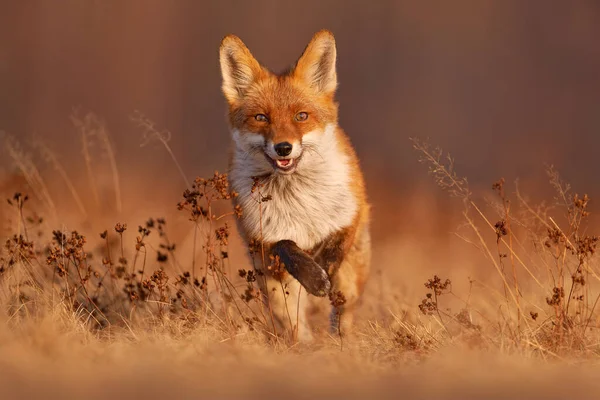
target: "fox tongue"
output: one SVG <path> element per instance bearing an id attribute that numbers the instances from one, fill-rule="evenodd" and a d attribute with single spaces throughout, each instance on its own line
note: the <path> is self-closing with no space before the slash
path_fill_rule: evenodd
<path id="1" fill-rule="evenodd" d="M 278 160 L 278 162 L 280 165 L 285 167 L 286 166 L 290 164 L 290 160 Z"/>

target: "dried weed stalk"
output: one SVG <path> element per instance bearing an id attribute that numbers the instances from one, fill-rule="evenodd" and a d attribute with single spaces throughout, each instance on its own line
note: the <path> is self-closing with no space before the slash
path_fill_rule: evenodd
<path id="1" fill-rule="evenodd" d="M 597 340 L 594 330 L 600 293 L 594 295 L 591 280 L 595 280 L 596 292 L 600 277 L 597 263 L 594 258 L 600 237 L 586 233 L 585 223 L 589 216 L 590 196 L 574 194 L 552 166 L 546 168 L 551 185 L 556 191 L 555 204 L 560 214 L 552 216 L 550 212 L 555 210 L 544 205 L 532 206 L 516 185 L 516 202 L 511 202 L 503 178 L 491 185 L 500 202 L 500 206 L 494 209 L 501 215 L 495 224 L 491 223 L 493 217 L 488 217 L 475 201 L 466 178 L 459 177 L 454 169 L 454 162 L 450 156 L 444 156 L 442 150 L 417 139 L 412 139 L 414 148 L 421 154 L 421 162 L 426 163 L 437 184 L 453 196 L 462 199 L 465 205 L 463 216 L 477 238 L 479 248 L 492 263 L 502 280 L 505 300 L 513 304 L 517 314 L 513 320 L 510 314 L 502 314 L 503 322 L 500 326 L 501 332 L 506 332 L 516 348 L 528 348 L 545 356 L 549 355 L 557 357 L 564 352 L 576 351 L 583 352 Z M 418 307 L 423 314 L 436 314 L 441 321 L 442 315 L 438 307 L 439 279 L 434 278 L 425 285 L 432 290 Z M 519 280 L 519 267 L 548 294 L 544 297 L 528 296 L 526 302 Z M 538 265 L 544 265 L 548 275 L 548 280 L 532 271 L 539 271 Z M 452 320 L 461 321 L 463 326 L 469 326 L 464 314 L 458 313 Z M 479 229 L 476 219 L 470 216 L 469 210 L 474 210 L 485 229 Z M 493 241 L 497 244 L 497 257 L 493 257 L 488 242 Z M 510 279 L 505 273 L 505 259 L 509 260 L 511 271 Z M 549 307 L 552 311 L 543 320 L 539 314 Z M 520 230 L 526 233 L 526 240 L 519 238 Z M 532 308 L 525 314 L 524 307 Z M 536 302 L 535 298 L 542 299 L 543 303 Z M 530 265 L 522 261 L 529 259 Z M 556 221 L 564 221 L 562 226 Z"/>

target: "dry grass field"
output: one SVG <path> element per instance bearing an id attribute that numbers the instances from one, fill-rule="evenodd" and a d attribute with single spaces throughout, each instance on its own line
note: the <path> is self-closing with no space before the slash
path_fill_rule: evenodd
<path id="1" fill-rule="evenodd" d="M 592 218 L 595 202 L 570 187 L 550 165 L 546 172 L 553 195 L 543 203 L 519 184 L 498 179 L 486 188 L 471 188 L 449 156 L 431 144 L 416 139 L 405 144 L 415 148 L 415 165 L 434 178 L 426 193 L 418 193 L 409 199 L 394 197 L 380 181 L 369 183 L 375 210 L 373 272 L 357 316 L 354 334 L 341 338 L 329 335 L 325 329 L 327 300 L 314 301 L 311 317 L 318 339 L 310 345 L 282 339 L 270 328 L 268 311 L 260 307 L 256 283 L 264 266 L 251 266 L 235 229 L 235 217 L 244 210 L 232 210 L 226 176 L 218 173 L 188 183 L 169 145 L 169 137 L 144 116 L 135 115 L 133 130 L 141 130 L 144 140 L 164 146 L 182 177 L 127 176 L 118 166 L 108 129 L 95 114 L 75 114 L 71 117 L 82 151 L 80 171 L 67 171 L 60 163 L 61 153 L 40 139 L 25 143 L 4 132 L 2 139 L 5 160 L 2 179 L 2 248 L 0 258 L 0 385 L 3 398 L 399 398 L 490 399 L 513 398 L 599 398 L 600 389 L 596 376 L 600 341 L 599 333 L 600 264 L 595 253 L 599 241 Z M 451 207 L 440 208 L 434 200 L 450 195 Z M 389 227 L 404 224 L 403 234 Z"/>

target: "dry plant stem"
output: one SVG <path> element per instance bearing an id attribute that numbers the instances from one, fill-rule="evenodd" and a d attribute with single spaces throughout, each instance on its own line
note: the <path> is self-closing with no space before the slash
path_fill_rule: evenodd
<path id="1" fill-rule="evenodd" d="M 551 183 L 559 194 L 561 202 L 567 210 L 568 229 L 566 233 L 558 227 L 558 224 L 551 218 L 549 218 L 555 228 L 562 236 L 572 249 L 576 249 L 568 238 L 573 237 L 576 243 L 579 239 L 579 232 L 583 218 L 583 212 L 579 211 L 573 203 L 568 200 L 568 193 L 571 187 L 560 180 L 559 175 L 552 166 L 548 166 L 547 171 Z M 560 343 L 562 343 L 563 328 L 563 322 L 569 319 L 568 313 L 572 297 L 576 287 L 574 271 L 571 271 L 567 263 L 567 246 L 565 245 L 562 250 L 560 260 L 557 255 L 556 260 L 559 277 L 558 278 L 559 284 L 555 286 L 564 291 L 564 270 L 567 269 L 571 277 L 571 285 L 565 309 L 562 307 L 562 303 L 555 304 L 556 313 L 560 315 L 557 329 L 561 329 L 560 334 Z M 589 282 L 589 275 L 590 269 L 585 267 L 582 257 L 579 260 L 576 272 L 579 273 L 585 268 L 586 278 Z M 589 309 L 589 285 L 584 289 L 586 292 L 586 303 Z M 595 275 L 593 269 L 591 274 Z M 560 250 L 557 245 L 557 252 Z"/>
<path id="2" fill-rule="evenodd" d="M 535 211 L 523 197 L 520 191 L 517 186 L 516 193 L 517 197 L 520 202 L 531 215 L 546 228 L 551 228 L 553 225 L 550 224 Z M 535 276 L 535 275 L 530 272 L 530 274 L 541 288 L 545 288 L 544 287 Z M 548 266 L 548 272 L 552 275 L 551 271 Z M 555 223 L 554 226 L 558 227 Z M 551 220 L 553 218 L 548 218 Z"/>
<path id="3" fill-rule="evenodd" d="M 231 281 L 225 277 L 223 277 L 224 281 L 228 288 L 229 288 L 230 294 L 235 294 L 235 298 L 238 299 L 240 298 L 240 294 L 235 287 Z M 241 303 L 245 304 L 249 311 L 250 311 L 258 320 L 259 316 L 245 301 Z M 240 316 L 244 317 L 243 313 L 239 307 L 237 301 L 234 302 L 234 303 L 240 315 Z M 263 321 L 262 321 L 265 325 L 266 327 L 267 323 L 267 322 L 266 318 L 263 313 L 262 318 L 263 316 Z"/>
<path id="4" fill-rule="evenodd" d="M 95 175 L 93 171 L 92 164 L 92 159 L 90 151 L 90 144 L 88 140 L 88 134 L 86 131 L 82 121 L 80 121 L 75 115 L 71 116 L 73 124 L 77 127 L 80 132 L 82 143 L 82 152 L 86 167 L 86 172 L 88 176 L 88 180 L 94 201 L 96 206 L 100 206 L 100 199 L 97 188 L 95 182 Z"/>
<path id="5" fill-rule="evenodd" d="M 193 243 L 192 248 L 193 246 L 192 253 L 192 279 L 195 280 L 196 278 L 196 256 L 197 242 L 198 226 L 198 222 L 194 220 L 194 228 Z"/>
<path id="6" fill-rule="evenodd" d="M 153 140 L 157 140 L 162 144 L 174 163 L 187 189 L 191 189 L 188 179 L 180 164 L 174 154 L 169 144 L 171 137 L 171 133 L 168 131 L 159 132 L 156 128 L 154 123 L 137 110 L 131 118 L 138 126 L 144 130 L 144 140 L 140 146 L 143 147 Z"/>
<path id="7" fill-rule="evenodd" d="M 267 303 L 275 337 L 278 337 L 272 307 L 269 296 L 269 292 L 268 283 L 265 270 L 266 270 L 265 251 L 264 247 L 263 224 L 263 212 L 262 203 L 263 199 L 259 188 L 258 192 L 259 200 L 259 213 L 260 235 L 261 251 L 262 267 L 264 283 L 265 288 L 266 292 L 264 295 L 266 296 Z"/>
<path id="8" fill-rule="evenodd" d="M 51 215 L 55 215 L 56 208 L 48 189 L 37 168 L 29 156 L 23 153 L 18 146 L 18 142 L 10 137 L 8 135 L 4 141 L 4 143 L 9 155 L 17 167 L 23 175 L 29 186 L 37 197 L 46 203 L 47 208 Z"/>
<path id="9" fill-rule="evenodd" d="M 448 335 L 452 338 L 453 335 L 450 332 L 446 324 L 443 319 L 438 306 L 434 308 L 439 319 L 440 323 Z M 439 304 L 439 299 L 436 290 L 433 290 L 434 300 L 436 304 L 437 305 Z"/>
<path id="10" fill-rule="evenodd" d="M 583 333 L 584 335 L 586 331 L 592 318 L 594 310 L 595 310 L 599 300 L 600 300 L 600 293 L 596 298 L 596 299 L 591 309 L 585 325 L 583 331 Z"/>
<path id="11" fill-rule="evenodd" d="M 557 223 L 556 223 L 552 217 L 548 217 L 554 227 L 561 232 L 567 243 L 574 248 L 577 246 L 573 244 L 561 229 Z M 592 269 L 590 269 L 590 273 L 600 282 L 600 276 Z"/>
<path id="12" fill-rule="evenodd" d="M 255 321 L 262 324 L 262 331 L 268 331 L 268 320 L 265 314 L 264 315 L 263 306 L 259 307 L 260 315 L 245 301 L 241 301 L 244 305 L 252 315 Z M 234 284 L 228 279 L 224 277 L 224 280 L 229 290 L 230 294 L 234 299 L 239 299 L 242 297 L 240 293 L 236 288 Z M 250 324 L 246 316 L 241 310 L 238 304 L 237 300 L 233 302 L 240 315 L 249 326 Z"/>
<path id="13" fill-rule="evenodd" d="M 291 316 L 289 311 L 287 297 L 288 297 L 287 292 L 285 289 L 282 281 L 280 281 L 280 284 L 284 300 L 284 304 L 290 327 L 290 331 L 293 332 L 295 331 Z M 295 341 L 298 338 L 294 338 Z"/>
<path id="14" fill-rule="evenodd" d="M 256 265 L 255 257 L 251 257 L 251 261 L 253 270 L 257 275 L 257 276 L 261 276 L 258 273 L 259 270 Z M 265 325 L 268 325 L 268 320 L 269 318 L 265 315 L 264 311 L 264 307 L 259 307 L 259 310 L 264 321 L 265 321 Z M 271 313 L 271 323 L 273 323 L 273 317 Z M 264 296 L 264 295 L 261 291 L 259 295 Z"/>
<path id="15" fill-rule="evenodd" d="M 73 311 L 73 302 L 69 286 L 68 275 L 68 265 L 64 257 L 64 245 L 61 241 L 61 252 L 62 262 L 65 267 L 66 270 L 64 274 L 65 285 L 67 296 L 69 301 L 68 303 L 70 312 L 71 311 Z"/>
<path id="16" fill-rule="evenodd" d="M 99 280 L 99 284 L 96 288 L 94 292 L 94 296 L 98 296 L 103 286 L 101 286 L 109 273 L 109 272 L 108 268 L 100 278 Z"/>
<path id="17" fill-rule="evenodd" d="M 529 275 L 533 280 L 540 288 L 544 288 L 544 286 L 535 275 L 523 260 L 518 256 L 517 252 L 511 249 L 509 243 L 509 250 L 511 255 L 519 264 Z M 512 239 L 520 248 L 520 249 L 526 251 L 524 246 L 514 232 L 512 234 Z M 506 241 L 501 238 L 501 242 L 506 245 Z"/>
<path id="18" fill-rule="evenodd" d="M 441 345 L 442 343 L 439 338 L 432 334 L 430 331 L 426 330 L 424 331 L 424 335 L 420 335 L 415 329 L 406 323 L 399 317 L 395 313 L 388 309 L 388 311 L 394 319 L 404 330 L 409 332 L 418 338 L 420 342 L 425 341 L 425 336 L 427 336 L 431 341 Z"/>
<path id="19" fill-rule="evenodd" d="M 111 171 L 113 180 L 113 186 L 115 193 L 115 204 L 117 212 L 121 215 L 122 209 L 122 201 L 120 181 L 119 173 L 114 152 L 113 148 L 110 141 L 106 128 L 103 123 L 99 131 L 99 135 L 103 145 L 105 151 L 108 156 Z"/>
<path id="20" fill-rule="evenodd" d="M 112 177 L 113 186 L 115 197 L 115 205 L 116 211 L 120 214 L 122 211 L 122 203 L 119 173 L 113 148 L 111 144 L 108 131 L 104 122 L 99 119 L 95 114 L 89 112 L 82 119 L 78 115 L 78 110 L 75 109 L 70 117 L 73 124 L 79 131 L 82 141 L 82 152 L 84 160 L 86 164 L 86 170 L 95 203 L 98 207 L 101 204 L 100 197 L 95 181 L 95 175 L 92 166 L 93 158 L 90 150 L 94 144 L 89 140 L 94 136 L 100 140 L 100 145 L 108 159 Z"/>
<path id="21" fill-rule="evenodd" d="M 139 254 L 142 248 L 144 248 L 144 259 L 139 282 L 142 283 L 144 275 L 145 269 L 147 252 L 146 249 L 145 244 L 143 244 L 143 240 L 147 237 L 146 232 L 142 232 L 142 233 L 141 237 L 138 237 L 140 241 L 138 245 L 141 247 L 137 248 L 136 249 L 132 265 L 132 272 L 136 272 L 137 259 L 138 261 Z"/>
<path id="22" fill-rule="evenodd" d="M 502 259 L 502 254 L 500 246 L 500 240 L 497 240 L 497 246 L 498 260 L 503 275 L 505 275 L 504 267 L 504 263 Z M 509 300 L 507 291 L 507 287 L 505 284 L 503 287 L 505 300 L 508 306 L 508 304 Z"/>
<path id="23" fill-rule="evenodd" d="M 86 285 L 85 281 L 81 275 L 80 266 L 74 256 L 73 255 L 73 259 L 71 261 L 78 274 L 80 285 L 84 293 L 89 305 L 93 308 L 107 321 L 109 321 L 105 315 L 92 300 L 89 295 Z"/>
<path id="24" fill-rule="evenodd" d="M 500 267 L 493 256 L 487 245 L 487 244 L 472 219 L 468 215 L 466 211 L 463 214 L 466 219 L 471 227 L 478 237 L 482 246 L 485 251 L 485 253 L 492 262 L 496 270 L 500 276 L 504 283 L 511 298 L 516 306 L 519 314 L 524 314 L 522 308 L 521 310 L 520 304 L 515 295 L 510 288 L 505 276 L 502 272 Z M 523 320 L 527 321 L 526 319 Z"/>
<path id="25" fill-rule="evenodd" d="M 228 288 L 227 282 L 229 282 L 221 270 L 214 252 L 214 242 L 212 238 L 213 229 L 212 224 L 214 217 L 212 214 L 212 207 L 208 196 L 204 195 L 205 199 L 207 199 L 208 219 L 209 227 L 207 235 L 206 244 L 207 267 L 205 277 L 207 276 L 209 269 L 210 269 L 216 293 L 223 299 L 225 299 L 225 292 Z M 222 311 L 226 316 L 229 324 L 225 326 L 232 328 L 234 324 L 227 309 L 227 301 L 222 301 Z M 231 329 L 227 329 L 230 335 L 234 334 Z M 241 312 L 236 303 L 236 308 Z M 231 290 L 229 290 L 229 294 L 231 295 Z M 243 317 L 243 313 L 239 315 Z"/>
<path id="26" fill-rule="evenodd" d="M 225 293 L 225 290 L 228 290 L 228 294 L 233 299 L 234 292 L 239 298 L 239 294 L 234 289 L 233 293 L 231 288 L 234 287 L 224 274 L 222 269 L 216 268 L 215 271 L 219 280 L 221 288 L 222 293 Z M 223 311 L 227 318 L 228 323 L 227 327 L 229 328 L 228 331 L 232 339 L 233 339 L 235 332 L 234 333 L 235 326 L 234 322 L 227 308 L 227 304 L 226 300 L 223 304 Z M 245 316 L 239 307 L 236 300 L 232 300 L 237 311 L 241 318 L 245 320 Z"/>
<path id="27" fill-rule="evenodd" d="M 184 180 L 187 186 L 188 184 L 188 180 L 183 170 L 183 169 L 175 156 L 170 146 L 167 141 L 161 138 L 160 141 L 163 145 L 168 153 L 175 164 L 177 168 L 179 173 Z"/>
<path id="28" fill-rule="evenodd" d="M 145 270 L 147 259 L 147 251 L 145 247 L 144 248 L 143 259 L 143 263 L 140 276 L 140 283 L 142 283 L 145 274 Z"/>
<path id="29" fill-rule="evenodd" d="M 167 251 L 170 256 L 170 260 L 174 260 L 172 262 L 172 266 L 180 271 L 184 271 L 183 270 L 182 266 L 178 263 L 177 258 L 175 255 L 174 248 L 168 238 L 168 236 L 166 232 L 164 232 L 163 235 L 164 240 L 167 247 Z"/>
<path id="30" fill-rule="evenodd" d="M 51 164 L 61 177 L 66 185 L 78 208 L 84 218 L 87 218 L 87 212 L 79 195 L 73 183 L 64 169 L 62 165 L 59 161 L 54 152 L 47 147 L 40 138 L 34 138 L 34 146 L 38 147 L 43 157 Z"/>
<path id="31" fill-rule="evenodd" d="M 478 215 L 482 218 L 491 229 L 495 229 L 492 224 L 483 213 L 475 204 L 474 202 L 470 201 L 470 205 L 476 210 Z M 509 252 L 511 255 L 511 257 L 516 256 L 512 247 L 512 244 L 508 244 Z M 513 294 L 511 296 L 518 306 L 519 302 Z M 470 224 L 472 228 L 476 229 L 474 223 L 470 220 Z M 478 233 L 479 238 L 483 245 L 483 237 Z M 501 269 L 497 267 L 497 271 L 502 275 L 503 275 Z M 508 287 L 508 283 L 504 276 L 503 278 L 504 282 Z M 507 245 L 506 241 L 503 239 L 500 240 L 506 245 Z M 487 245 L 485 245 L 487 254 L 489 253 L 489 249 L 487 249 Z M 521 264 L 522 266 L 526 266 L 522 261 Z M 527 269 L 532 276 L 534 274 Z M 515 294 L 518 296 L 518 292 Z"/>
<path id="32" fill-rule="evenodd" d="M 216 274 L 214 270 L 216 268 L 213 257 L 213 242 L 212 238 L 213 230 L 213 220 L 212 205 L 210 200 L 206 192 L 206 188 L 204 188 L 204 197 L 206 201 L 208 213 L 208 224 L 209 224 L 206 241 L 206 263 L 207 267 L 205 276 L 209 273 L 209 269 L 212 265 L 212 275 L 213 281 L 215 285 L 215 289 L 219 295 L 220 289 L 216 278 Z"/>
<path id="33" fill-rule="evenodd" d="M 450 182 L 444 182 L 444 188 L 448 189 L 452 194 L 463 199 L 468 206 L 472 207 L 487 225 L 491 229 L 495 232 L 494 226 L 471 198 L 471 195 L 466 186 L 466 181 L 458 181 L 456 176 L 448 171 L 445 165 L 441 164 L 437 157 L 434 156 L 425 145 L 421 144 L 418 140 L 412 139 L 415 148 L 423 154 L 428 162 L 433 166 L 432 172 L 443 178 Z M 474 222 L 468 215 L 466 209 L 463 214 L 469 225 L 476 234 L 487 256 L 491 261 L 507 289 L 509 285 L 503 272 L 490 251 L 485 241 Z M 519 313 L 524 314 L 517 299 L 518 293 L 514 294 L 512 290 L 508 289 L 509 294 L 515 305 Z M 511 253 L 515 253 L 511 248 Z"/>
<path id="34" fill-rule="evenodd" d="M 511 230 L 510 219 L 509 211 L 510 207 L 506 205 L 506 217 L 508 233 L 509 247 L 509 253 L 512 269 L 514 286 L 515 288 L 516 299 L 518 308 L 520 308 L 520 292 L 514 258 L 515 253 L 513 249 L 513 235 Z M 518 329 L 520 332 L 521 320 L 521 315 L 519 312 L 518 317 Z"/>
<path id="35" fill-rule="evenodd" d="M 22 210 L 20 207 L 16 207 L 16 211 L 17 217 L 16 216 L 17 226 L 17 234 L 21 236 L 22 228 L 23 230 L 22 225 L 24 225 L 24 221 L 22 217 Z M 24 231 L 25 235 L 27 235 L 26 231 L 25 233 Z"/>
<path id="36" fill-rule="evenodd" d="M 32 284 L 36 290 L 41 291 L 43 287 L 40 279 L 36 278 L 36 274 L 34 270 L 34 266 L 31 261 L 26 254 L 19 250 L 19 261 L 22 268 L 31 281 Z M 41 268 L 41 266 L 38 262 L 36 267 Z"/>
<path id="37" fill-rule="evenodd" d="M 214 265 L 213 270 L 213 274 L 217 281 L 220 289 L 222 299 L 225 299 L 225 292 L 228 288 L 228 286 L 225 282 L 226 278 L 223 273 L 222 264 L 218 266 L 216 262 L 215 263 L 213 259 Z M 233 321 L 227 307 L 227 302 L 226 300 L 222 302 L 222 311 L 227 318 L 229 330 L 230 335 L 233 335 L 233 328 L 234 326 Z M 229 290 L 229 296 L 231 293 Z"/>
<path id="38" fill-rule="evenodd" d="M 125 259 L 124 254 L 124 246 L 123 233 L 122 231 L 117 233 L 119 233 L 120 240 L 120 244 L 121 260 L 123 260 Z M 132 274 L 136 272 L 132 270 L 131 272 Z M 133 269 L 133 266 L 132 267 Z"/>
<path id="39" fill-rule="evenodd" d="M 214 221 L 218 221 L 226 217 L 227 217 L 235 215 L 235 212 L 227 212 L 229 213 L 225 213 L 219 216 L 214 218 Z"/>
<path id="40" fill-rule="evenodd" d="M 300 285 L 299 284 L 298 297 L 296 315 L 296 323 L 295 334 L 296 338 L 298 338 L 299 326 L 299 316 L 300 302 L 302 290 L 302 286 Z"/>
<path id="41" fill-rule="evenodd" d="M 336 309 L 337 317 L 337 325 L 338 335 L 340 339 L 340 351 L 343 351 L 344 349 L 344 339 L 343 334 L 341 330 L 341 314 L 338 307 L 337 311 Z"/>
<path id="42" fill-rule="evenodd" d="M 54 288 L 56 277 L 56 268 L 53 268 L 52 279 L 51 287 L 52 293 L 51 305 L 55 305 L 55 297 L 54 299 L 55 292 L 55 288 Z"/>
<path id="43" fill-rule="evenodd" d="M 105 246 L 107 254 L 107 268 L 110 275 L 112 294 L 113 299 L 114 299 L 116 298 L 115 293 L 116 289 L 116 285 L 114 281 L 113 261 L 112 261 L 109 243 L 108 238 L 108 231 L 105 237 Z M 114 304 L 114 300 L 113 301 Z"/>
<path id="44" fill-rule="evenodd" d="M 20 200 L 17 206 L 17 211 L 18 217 L 17 216 L 18 225 L 18 231 L 20 235 L 21 233 L 21 226 L 26 240 L 29 241 L 29 237 L 25 219 L 23 211 L 23 204 Z"/>
<path id="45" fill-rule="evenodd" d="M 565 315 L 568 315 L 571 301 L 576 285 L 573 278 L 571 278 L 571 285 L 569 291 L 569 293 L 567 299 L 567 303 L 564 311 Z"/>
<path id="46" fill-rule="evenodd" d="M 520 308 L 520 293 L 515 263 L 514 260 L 514 253 L 512 241 L 513 241 L 513 235 L 511 227 L 510 203 L 506 198 L 503 185 L 504 179 L 502 179 L 502 184 L 500 184 L 500 198 L 501 198 L 504 210 L 504 219 L 506 226 L 507 234 L 509 243 L 508 245 L 513 276 L 513 281 L 516 295 L 517 307 Z M 518 317 L 517 324 L 518 329 L 520 332 L 521 318 L 521 313 L 518 313 Z"/>

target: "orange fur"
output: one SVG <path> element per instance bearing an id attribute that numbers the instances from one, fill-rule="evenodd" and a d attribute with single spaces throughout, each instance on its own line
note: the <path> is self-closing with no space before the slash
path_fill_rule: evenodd
<path id="1" fill-rule="evenodd" d="M 370 212 L 363 175 L 355 152 L 349 138 L 338 125 L 338 105 L 334 98 L 337 85 L 335 40 L 331 32 L 324 30 L 316 33 L 293 68 L 279 75 L 270 72 L 257 61 L 239 38 L 232 35 L 225 37 L 221 43 L 220 58 L 223 77 L 223 92 L 229 106 L 229 123 L 234 136 L 234 150 L 230 158 L 230 178 L 233 186 L 243 192 L 236 201 L 240 204 L 250 196 L 245 169 L 256 169 L 263 180 L 272 184 L 275 190 L 288 190 L 290 194 L 282 193 L 278 200 L 284 202 L 289 198 L 289 204 L 264 205 L 267 225 L 270 212 L 283 214 L 279 221 L 289 221 L 292 228 L 287 238 L 282 227 L 274 226 L 272 240 L 296 240 L 301 249 L 309 253 L 327 238 L 337 234 L 343 238 L 342 253 L 330 277 L 333 292 L 342 292 L 346 301 L 337 311 L 341 311 L 341 320 L 332 319 L 333 329 L 341 328 L 343 333 L 349 331 L 352 320 L 352 312 L 362 292 L 368 276 L 371 252 L 369 227 Z M 302 223 L 294 220 L 287 214 L 318 213 L 319 199 L 312 199 L 310 193 L 303 192 L 302 179 L 307 176 L 316 181 L 320 179 L 338 179 L 343 183 L 326 182 L 338 196 L 322 200 L 323 208 L 340 200 L 340 209 L 322 210 L 324 216 L 332 219 L 325 229 L 332 227 L 330 232 L 314 232 L 307 228 L 303 235 L 292 229 Z M 290 174 L 279 174 L 275 164 L 271 170 L 266 159 L 279 157 L 271 150 L 274 145 L 283 142 L 293 144 L 298 152 L 291 155 L 309 153 L 291 160 L 299 170 Z M 267 241 L 266 246 L 273 244 L 258 235 L 251 216 L 245 216 L 238 225 L 245 240 Z M 268 286 L 263 289 L 274 303 L 289 303 L 293 309 L 301 300 L 292 288 L 283 302 Z M 307 163 L 314 163 L 323 169 L 323 175 L 310 175 L 307 171 L 312 171 Z M 310 151 L 303 148 L 309 138 L 314 141 L 313 148 L 317 158 L 310 158 Z M 297 284 L 290 276 L 285 275 L 277 277 L 287 285 Z M 324 155 L 331 158 L 333 171 L 329 171 Z M 310 338 L 310 332 L 298 332 L 300 337 Z M 303 320 L 297 330 L 307 330 Z M 246 201 L 246 207 L 256 207 L 252 201 Z M 303 310 L 299 310 L 298 320 L 304 319 Z M 306 211 L 298 207 L 308 206 L 313 211 Z M 286 213 L 286 206 L 297 208 Z M 304 112 L 308 117 L 304 120 L 299 115 Z"/>

